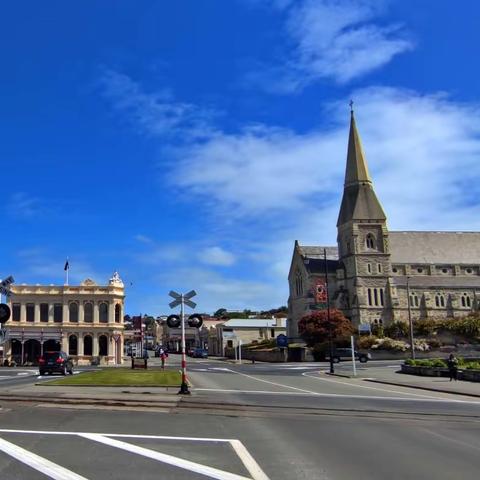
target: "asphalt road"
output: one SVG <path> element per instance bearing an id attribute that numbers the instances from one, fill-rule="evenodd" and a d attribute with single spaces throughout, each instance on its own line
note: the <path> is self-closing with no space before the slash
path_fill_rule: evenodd
<path id="1" fill-rule="evenodd" d="M 480 466 L 480 401 L 452 395 L 367 383 L 361 380 L 328 377 L 319 371 L 327 369 L 327 364 L 255 364 L 235 365 L 210 359 L 189 361 L 189 375 L 193 385 L 191 396 L 184 398 L 174 413 L 164 413 L 31 407 L 5 403 L 0 411 L 0 476 L 2 480 L 59 478 L 66 479 L 196 479 L 206 478 L 267 480 L 300 479 L 342 480 L 347 479 L 477 479 Z M 365 367 L 371 369 L 391 368 L 392 362 L 373 362 Z M 179 356 L 170 355 L 169 366 L 178 367 Z M 34 381 L 34 377 L 24 377 L 10 381 Z"/>

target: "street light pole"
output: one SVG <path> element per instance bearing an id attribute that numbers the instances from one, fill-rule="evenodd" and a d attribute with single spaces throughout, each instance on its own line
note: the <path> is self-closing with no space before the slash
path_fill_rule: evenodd
<path id="1" fill-rule="evenodd" d="M 411 359 L 415 360 L 415 348 L 414 343 L 413 324 L 411 314 L 411 310 L 410 293 L 409 282 L 410 278 L 411 277 L 407 276 L 407 303 L 408 309 L 409 331 L 410 338 L 411 352 Z"/>
<path id="2" fill-rule="evenodd" d="M 333 352 L 333 340 L 332 327 L 330 319 L 330 306 L 328 286 L 328 268 L 326 252 L 326 248 L 324 248 L 324 258 L 325 280 L 325 284 L 327 304 L 327 317 L 329 336 L 329 350 L 330 370 L 331 375 L 334 373 Z"/>

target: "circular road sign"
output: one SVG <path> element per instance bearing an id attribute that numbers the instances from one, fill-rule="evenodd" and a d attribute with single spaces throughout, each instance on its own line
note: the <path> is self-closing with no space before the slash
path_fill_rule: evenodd
<path id="1" fill-rule="evenodd" d="M 2 304 L 4 303 L 0 304 L 0 324 L 2 324 L 6 322 L 10 319 L 11 314 L 11 310 L 9 306 L 6 304 Z"/>

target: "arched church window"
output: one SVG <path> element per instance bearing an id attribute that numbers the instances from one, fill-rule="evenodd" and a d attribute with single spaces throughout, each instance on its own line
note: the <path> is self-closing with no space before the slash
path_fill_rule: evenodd
<path id="1" fill-rule="evenodd" d="M 301 273 L 298 271 L 296 274 L 295 282 L 296 294 L 298 296 L 304 295 L 303 294 L 303 281 Z"/>
<path id="2" fill-rule="evenodd" d="M 435 303 L 436 307 L 445 307 L 445 299 L 443 295 L 439 293 L 438 292 L 435 296 Z"/>
<path id="3" fill-rule="evenodd" d="M 412 293 L 410 297 L 410 302 L 411 306 L 418 307 L 419 305 L 419 299 L 416 293 Z"/>
<path id="4" fill-rule="evenodd" d="M 366 247 L 369 249 L 374 249 L 375 247 L 375 237 L 372 235 L 374 234 L 369 233 L 366 237 Z"/>
<path id="5" fill-rule="evenodd" d="M 469 308 L 471 307 L 471 299 L 468 295 L 467 293 L 464 293 L 461 298 L 461 301 L 462 307 Z"/>

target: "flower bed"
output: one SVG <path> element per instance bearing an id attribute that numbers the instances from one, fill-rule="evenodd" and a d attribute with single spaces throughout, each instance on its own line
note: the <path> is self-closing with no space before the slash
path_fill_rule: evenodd
<path id="1" fill-rule="evenodd" d="M 422 376 L 432 376 L 437 377 L 449 375 L 449 371 L 445 360 L 436 358 L 438 359 L 428 359 L 416 360 L 408 359 L 401 367 L 401 373 L 410 374 Z M 463 359 L 459 359 L 458 376 L 458 380 L 465 380 L 477 382 L 480 382 L 480 361 L 469 361 L 465 362 Z"/>

